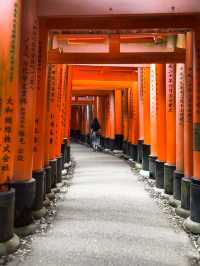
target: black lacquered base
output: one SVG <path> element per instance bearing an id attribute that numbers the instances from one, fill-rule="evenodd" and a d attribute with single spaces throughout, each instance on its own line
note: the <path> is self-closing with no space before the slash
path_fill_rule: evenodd
<path id="1" fill-rule="evenodd" d="M 130 157 L 134 160 L 132 161 L 137 161 L 138 153 L 137 154 L 138 150 L 138 145 L 136 144 L 131 144 L 130 151 Z"/>
<path id="2" fill-rule="evenodd" d="M 200 180 L 193 177 L 191 181 L 190 196 L 190 217 L 185 221 L 184 225 L 186 228 L 187 229 L 193 233 L 198 234 L 200 233 L 200 206 L 199 202 L 200 196 Z"/>
<path id="3" fill-rule="evenodd" d="M 5 242 L 11 239 L 13 236 L 14 231 L 13 230 L 14 222 L 14 218 L 15 198 L 15 191 L 13 188 L 8 191 L 4 192 L 0 192 L 0 242 Z"/>
<path id="4" fill-rule="evenodd" d="M 156 187 L 162 189 L 164 188 L 164 166 L 165 162 L 164 161 L 156 160 L 155 163 L 155 173 Z"/>
<path id="5" fill-rule="evenodd" d="M 14 181 L 11 183 L 11 187 L 15 189 L 15 214 L 14 225 L 16 228 L 30 226 L 33 222 L 32 209 L 35 198 L 36 192 L 36 183 L 35 179 L 31 179 L 27 181 Z"/>
<path id="6" fill-rule="evenodd" d="M 155 179 L 156 164 L 157 156 L 151 155 L 149 155 L 149 170 L 150 178 Z"/>
<path id="7" fill-rule="evenodd" d="M 142 144 L 142 169 L 146 171 L 149 171 L 149 158 L 151 146 L 148 144 Z"/>
<path id="8" fill-rule="evenodd" d="M 182 179 L 184 176 L 183 172 L 181 172 L 177 170 L 174 171 L 173 186 L 173 193 L 174 199 L 179 200 L 181 200 L 181 185 Z"/>
<path id="9" fill-rule="evenodd" d="M 165 163 L 164 168 L 164 190 L 166 194 L 171 195 L 173 194 L 173 180 L 174 172 L 176 168 L 176 166 L 174 165 L 170 165 L 172 164 Z"/>
<path id="10" fill-rule="evenodd" d="M 120 150 L 122 150 L 123 140 L 123 135 L 117 134 L 115 136 L 115 149 Z"/>
<path id="11" fill-rule="evenodd" d="M 142 148 L 144 141 L 145 140 L 140 140 L 142 139 L 138 140 L 138 154 L 137 161 L 138 163 L 142 163 L 142 156 L 143 158 L 142 152 Z"/>
<path id="12" fill-rule="evenodd" d="M 57 159 L 53 159 L 55 160 L 51 160 L 50 159 L 49 164 L 51 168 L 51 175 L 52 173 L 51 178 L 51 188 L 55 188 L 56 187 L 57 179 Z"/>
<path id="13" fill-rule="evenodd" d="M 57 159 L 57 176 L 56 183 L 61 183 L 62 181 L 62 156 L 59 156 L 55 159 Z"/>
<path id="14" fill-rule="evenodd" d="M 43 207 L 44 194 L 45 186 L 45 170 L 43 169 L 39 171 L 33 171 L 33 173 L 32 175 L 36 182 L 36 188 L 35 197 L 33 205 L 33 211 L 38 211 L 42 209 Z"/>

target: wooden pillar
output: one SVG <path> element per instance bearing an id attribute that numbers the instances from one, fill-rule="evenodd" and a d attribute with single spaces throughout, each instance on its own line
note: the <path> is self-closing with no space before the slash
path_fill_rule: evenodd
<path id="1" fill-rule="evenodd" d="M 200 137 L 200 31 L 197 27 L 194 34 L 194 76 L 193 83 L 194 81 L 193 96 L 193 175 L 191 181 L 190 194 L 191 192 L 190 199 L 190 216 L 185 220 L 184 224 L 187 229 L 194 233 L 200 233 L 200 209 L 199 205 L 200 191 Z M 187 43 L 191 44 L 191 40 L 188 40 L 193 37 L 188 32 L 188 36 Z M 191 60 L 191 55 L 188 50 L 188 61 Z M 191 75 L 188 74 L 187 76 L 190 80 Z M 190 118 L 191 120 L 191 115 Z M 189 171 L 189 166 L 188 169 Z"/>
<path id="2" fill-rule="evenodd" d="M 176 65 L 174 64 L 167 64 L 166 67 L 166 145 L 167 149 L 166 156 L 166 162 L 164 168 L 164 185 L 165 193 L 168 194 L 173 194 L 173 173 L 176 168 L 176 84 L 175 86 L 176 78 Z"/>
<path id="3" fill-rule="evenodd" d="M 17 206 L 19 201 L 16 201 L 16 207 L 20 212 L 16 211 L 16 219 L 15 223 L 16 227 L 21 227 L 28 226 L 32 221 L 32 214 L 30 211 L 33 207 L 33 216 L 37 215 L 42 209 L 44 214 L 47 210 L 43 207 L 44 191 L 44 170 L 41 168 L 34 172 L 33 163 L 33 159 L 34 133 L 36 105 L 37 89 L 37 77 L 38 55 L 38 29 L 37 6 L 37 1 L 33 0 L 23 1 L 22 10 L 22 27 L 20 60 L 21 66 L 20 64 L 19 97 L 19 124 L 17 140 L 17 148 L 14 171 L 15 173 L 13 186 L 16 188 L 16 195 L 18 193 L 20 200 L 23 194 L 23 205 Z M 23 209 L 30 210 L 27 214 L 24 213 Z M 26 186 L 26 191 L 23 191 Z"/>
<path id="4" fill-rule="evenodd" d="M 144 101 L 143 106 L 144 127 L 144 138 L 143 151 L 142 166 L 143 170 L 149 170 L 149 164 L 150 146 L 151 142 L 150 135 L 150 69 L 149 67 L 145 67 L 144 69 L 143 67 L 143 97 Z"/>
<path id="5" fill-rule="evenodd" d="M 71 105 L 72 89 L 72 66 L 68 66 L 67 80 L 66 93 L 66 127 L 65 131 L 66 133 L 66 137 L 68 141 L 69 144 L 70 136 L 70 132 L 71 116 Z"/>
<path id="6" fill-rule="evenodd" d="M 130 154 L 131 158 L 135 161 L 137 160 L 137 144 L 139 136 L 139 112 L 138 95 L 138 84 L 135 80 L 132 90 L 132 106 L 131 110 L 132 114 L 132 120 L 130 125 L 131 127 L 131 150 Z"/>
<path id="7" fill-rule="evenodd" d="M 190 188 L 191 178 L 193 174 L 193 33 L 189 31 L 186 35 L 186 51 L 185 74 L 184 98 L 184 126 L 183 124 L 184 130 L 184 158 L 184 178 L 182 178 L 181 187 L 181 206 L 176 209 L 176 213 L 180 216 L 185 218 L 190 215 Z"/>
<path id="8" fill-rule="evenodd" d="M 174 171 L 173 184 L 173 196 L 170 203 L 172 206 L 177 207 L 179 204 L 180 199 L 181 201 L 181 181 L 184 175 L 184 97 L 185 75 L 185 64 L 184 64 L 178 63 L 180 64 L 176 64 L 176 170 Z M 177 37 L 177 48 L 185 48 L 185 34 L 178 34 Z"/>
<path id="9" fill-rule="evenodd" d="M 138 70 L 138 94 L 139 112 L 139 131 L 138 148 L 138 156 L 137 160 L 140 164 L 142 161 L 142 149 L 144 141 L 144 125 L 143 108 L 143 71 L 142 67 L 139 67 Z"/>
<path id="10" fill-rule="evenodd" d="M 127 154 L 128 140 L 128 89 L 124 89 L 123 92 L 122 109 L 123 107 L 123 139 L 124 137 L 123 142 L 123 151 L 126 155 Z"/>
<path id="11" fill-rule="evenodd" d="M 122 126 L 122 90 L 120 89 L 115 89 L 115 145 L 116 149 L 117 149 L 121 150 L 122 148 L 123 139 Z"/>
<path id="12" fill-rule="evenodd" d="M 151 148 L 151 153 L 149 157 L 149 167 L 150 177 L 155 178 L 155 162 L 157 158 L 158 151 L 157 136 L 157 105 L 158 97 L 157 89 L 158 91 L 156 80 L 156 66 L 155 64 L 151 64 L 150 69 L 150 128 Z"/>
<path id="13" fill-rule="evenodd" d="M 164 64 L 156 64 L 156 80 L 157 102 L 156 110 L 157 114 L 157 121 L 156 125 L 157 129 L 157 158 L 155 167 L 155 171 L 156 187 L 159 188 L 163 188 L 164 186 L 164 164 L 166 160 L 166 68 Z"/>
<path id="14" fill-rule="evenodd" d="M 18 102 L 19 54 L 20 40 L 20 30 L 21 8 L 21 1 L 9 0 L 11 1 L 1 1 L 0 4 L 0 241 L 1 245 L 0 256 L 6 255 L 10 252 L 15 251 L 19 244 L 19 240 L 13 233 L 15 195 L 15 191 L 11 189 L 9 183 L 13 178 L 13 171 L 16 146 L 16 137 L 18 122 L 17 116 Z M 11 249 L 7 248 L 11 246 Z"/>
<path id="15" fill-rule="evenodd" d="M 1 3 L 0 6 L 0 27 L 1 40 L 0 43 L 0 62 L 1 66 L 0 77 L 0 123 L 1 121 L 0 138 L 1 136 L 0 145 L 1 150 L 0 153 L 0 192 L 8 191 L 9 189 L 8 183 L 13 179 L 13 175 L 14 161 L 16 149 L 16 134 L 17 132 L 16 127 L 18 126 L 17 122 L 18 100 L 18 83 L 19 75 L 18 77 L 19 68 L 20 28 L 20 24 L 21 8 L 20 1 L 11 1 L 8 3 Z"/>
<path id="16" fill-rule="evenodd" d="M 36 111 L 35 126 L 34 144 L 34 148 L 33 169 L 36 171 L 42 171 L 42 170 L 44 166 L 44 157 L 45 153 L 44 152 L 46 135 L 45 137 L 46 127 L 46 115 L 47 93 L 47 52 L 48 34 L 45 23 L 46 22 L 41 19 L 39 25 L 39 48 L 37 77 L 38 78 L 37 85 Z"/>

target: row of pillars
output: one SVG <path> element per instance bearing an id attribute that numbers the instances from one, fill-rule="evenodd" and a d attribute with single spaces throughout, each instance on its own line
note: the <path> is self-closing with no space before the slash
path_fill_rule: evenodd
<path id="1" fill-rule="evenodd" d="M 156 187 L 164 190 L 164 193 L 170 196 L 170 204 L 176 208 L 176 213 L 181 216 L 187 219 L 184 224 L 189 230 L 195 233 L 200 233 L 200 74 L 199 70 L 200 58 L 200 33 L 187 32 L 189 33 L 179 35 L 177 40 L 170 40 L 176 43 L 177 47 L 186 48 L 186 59 L 185 63 L 170 64 L 153 64 L 148 67 L 142 67 L 138 68 L 138 80 L 134 84 L 132 88 L 118 89 L 106 96 L 97 96 L 96 101 L 93 105 L 93 116 L 97 117 L 100 123 L 102 139 L 101 143 L 104 148 L 117 149 L 123 149 L 124 153 L 135 161 L 142 163 L 142 169 L 149 172 L 151 178 L 155 179 Z M 82 135 L 89 134 L 88 117 L 87 106 L 83 106 L 81 110 L 85 113 L 85 121 L 80 114 L 80 109 L 76 109 L 77 115 L 77 121 L 76 126 L 81 125 L 81 122 L 88 124 L 78 129 Z"/>
<path id="2" fill-rule="evenodd" d="M 71 89 L 67 87 L 70 82 L 70 68 L 65 65 L 46 65 L 47 47 L 47 41 L 44 37 L 42 25 L 39 31 L 37 12 L 37 0 L 11 0 L 0 2 L 0 255 L 4 255 L 15 250 L 19 244 L 19 239 L 17 235 L 27 235 L 33 232 L 36 228 L 34 221 L 47 213 L 43 201 L 54 198 L 54 194 L 57 190 L 57 184 L 62 181 L 62 170 L 67 167 L 70 161 L 69 131 L 70 117 Z M 42 77 L 48 76 L 46 80 Z"/>

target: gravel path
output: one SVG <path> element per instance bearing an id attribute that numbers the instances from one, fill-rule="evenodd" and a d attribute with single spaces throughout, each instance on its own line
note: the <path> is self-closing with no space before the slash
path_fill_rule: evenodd
<path id="1" fill-rule="evenodd" d="M 128 165 L 123 160 L 107 154 L 92 152 L 89 148 L 74 143 L 71 150 L 76 161 L 76 167 L 73 180 L 65 201 L 58 202 L 57 211 L 57 215 L 53 223 L 53 227 L 43 236 L 37 235 L 32 242 L 32 250 L 25 260 L 19 264 L 14 261 L 8 266 L 35 266 L 39 265 L 58 266 L 104 266 L 139 266 L 146 265 L 151 266 L 178 265 L 182 266 L 191 264 L 191 259 L 195 252 L 186 233 L 183 231 L 177 232 L 169 222 L 167 215 L 163 214 L 155 202 L 144 188 L 144 186 L 133 173 Z"/>

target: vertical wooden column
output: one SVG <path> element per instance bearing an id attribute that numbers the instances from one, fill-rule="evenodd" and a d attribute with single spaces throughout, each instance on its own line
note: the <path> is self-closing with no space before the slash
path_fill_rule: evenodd
<path id="1" fill-rule="evenodd" d="M 151 142 L 150 135 L 150 69 L 149 67 L 145 67 L 144 69 L 143 67 L 143 97 L 144 101 L 143 106 L 144 127 L 144 141 L 143 148 L 142 169 L 148 171 L 149 169 L 149 164 L 150 146 Z"/>
<path id="2" fill-rule="evenodd" d="M 37 1 L 33 0 L 23 1 L 22 10 L 22 27 L 21 50 L 20 54 L 21 62 L 20 68 L 19 95 L 19 126 L 17 140 L 17 150 L 15 164 L 15 174 L 13 186 L 15 187 L 20 199 L 22 199 L 23 205 L 17 206 L 18 200 L 15 207 L 21 211 L 15 213 L 18 214 L 15 222 L 16 227 L 21 227 L 28 226 L 32 221 L 32 217 L 31 213 L 25 214 L 23 210 L 33 208 L 33 216 L 37 215 L 42 210 L 45 214 L 45 207 L 43 210 L 44 186 L 44 169 L 38 169 L 38 171 L 34 171 L 33 166 L 33 155 L 34 137 L 35 115 L 37 91 L 37 77 L 38 55 L 38 30 L 37 7 Z M 26 191 L 22 192 L 25 188 Z M 32 178 L 33 175 L 34 181 Z"/>
<path id="3" fill-rule="evenodd" d="M 114 110 L 115 106 L 114 93 L 111 93 L 109 96 L 109 106 L 110 112 L 109 110 L 110 116 L 110 148 L 113 149 L 114 149 L 115 145 L 115 108 Z"/>
<path id="4" fill-rule="evenodd" d="M 181 206 L 176 209 L 176 213 L 180 216 L 185 218 L 190 215 L 190 188 L 191 178 L 193 174 L 193 33 L 189 31 L 186 35 L 186 51 L 185 74 L 184 98 L 184 178 L 182 178 L 181 187 Z"/>
<path id="5" fill-rule="evenodd" d="M 127 154 L 128 140 L 128 89 L 124 89 L 123 92 L 123 138 L 124 136 L 123 145 L 123 151 L 126 155 Z"/>
<path id="6" fill-rule="evenodd" d="M 19 240 L 13 233 L 15 195 L 15 191 L 11 189 L 9 183 L 13 178 L 13 171 L 16 146 L 17 120 L 18 96 L 19 60 L 20 34 L 21 5 L 21 1 L 16 1 L 13 0 L 9 1 L 1 1 L 0 4 L 0 241 L 1 245 L 0 256 L 8 254 L 6 253 L 14 252 L 19 244 Z"/>
<path id="7" fill-rule="evenodd" d="M 151 64 L 150 69 L 150 125 L 151 145 L 151 153 L 149 157 L 149 167 L 150 177 L 155 178 L 155 162 L 157 158 L 158 149 L 157 140 L 157 96 L 158 96 L 156 82 L 156 66 L 155 64 Z"/>
<path id="8" fill-rule="evenodd" d="M 121 150 L 122 148 L 123 139 L 122 128 L 122 90 L 120 89 L 115 89 L 115 145 L 116 149 Z"/>
<path id="9" fill-rule="evenodd" d="M 131 150 L 130 155 L 133 160 L 136 161 L 138 156 L 137 155 L 137 150 L 138 144 L 137 146 L 139 135 L 139 112 L 138 95 L 138 82 L 135 81 L 132 90 L 132 109 L 131 107 L 132 115 L 132 120 L 130 125 L 131 127 Z"/>
<path id="10" fill-rule="evenodd" d="M 71 115 L 71 105 L 72 89 L 72 66 L 68 66 L 67 80 L 66 95 L 66 138 L 68 139 L 68 143 L 69 143 L 70 137 L 70 131 Z"/>
<path id="11" fill-rule="evenodd" d="M 34 146 L 34 150 L 33 167 L 34 171 L 42 171 L 44 166 L 44 155 L 45 143 L 46 135 L 45 137 L 46 127 L 46 115 L 47 93 L 47 50 L 48 38 L 48 34 L 45 23 L 46 22 L 41 19 L 39 22 L 39 48 L 37 77 L 38 78 L 37 85 L 36 111 L 35 125 Z"/>
<path id="12" fill-rule="evenodd" d="M 159 188 L 163 188 L 164 186 L 164 164 L 166 160 L 166 68 L 164 64 L 156 64 L 156 80 L 157 102 L 157 124 L 156 122 L 157 130 L 157 158 L 156 162 L 155 171 L 156 187 Z"/>
<path id="13" fill-rule="evenodd" d="M 174 171 L 173 184 L 173 196 L 170 201 L 170 204 L 175 207 L 177 207 L 181 198 L 181 181 L 184 175 L 184 97 L 185 75 L 185 64 L 176 64 L 176 170 Z M 185 34 L 178 34 L 177 37 L 177 42 L 176 47 L 179 48 L 185 48 Z"/>
<path id="14" fill-rule="evenodd" d="M 19 59 L 20 37 L 21 8 L 20 1 L 11 1 L 8 3 L 1 3 L 0 6 L 1 10 L 0 11 L 1 18 L 0 19 L 1 48 L 0 53 L 1 72 L 0 77 L 1 77 L 0 84 L 1 88 L 0 93 L 0 119 L 1 123 L 0 136 L 1 137 L 0 144 L 1 151 L 0 152 L 0 192 L 8 191 L 9 189 L 8 183 L 13 179 L 13 173 L 14 161 L 16 149 L 16 134 L 17 132 L 16 127 L 18 126 L 17 122 L 18 100 L 18 85 Z"/>
<path id="15" fill-rule="evenodd" d="M 144 125 L 143 108 L 143 71 L 142 67 L 139 67 L 138 70 L 138 94 L 139 112 L 139 131 L 138 148 L 138 156 L 137 160 L 140 164 L 142 161 L 142 146 L 144 142 Z"/>
<path id="16" fill-rule="evenodd" d="M 128 125 L 132 125 L 132 119 L 133 113 L 132 115 L 133 105 L 133 97 L 132 88 L 128 88 L 128 98 L 127 102 L 128 100 L 127 115 L 127 149 L 126 153 L 129 157 L 130 156 L 131 148 L 131 143 L 132 131 L 132 127 Z"/>
<path id="17" fill-rule="evenodd" d="M 200 193 L 200 32 L 199 28 L 195 28 L 194 39 L 194 76 L 193 83 L 194 81 L 193 98 L 193 175 L 191 180 L 190 197 L 190 216 L 186 219 L 184 224 L 187 229 L 194 233 L 200 233 L 200 207 L 199 203 Z M 191 59 L 191 54 L 188 53 L 188 60 Z M 190 38 L 193 36 L 188 35 L 188 43 Z M 189 171 L 189 162 L 187 162 L 188 169 Z M 190 78 L 189 74 L 186 76 Z M 191 44 L 191 39 L 190 42 Z M 191 120 L 191 115 L 190 118 Z"/>
<path id="18" fill-rule="evenodd" d="M 175 200 L 180 200 L 181 198 L 181 180 L 184 174 L 183 175 L 184 169 L 184 94 L 185 72 L 185 65 L 183 64 L 176 64 L 176 170 L 174 171 L 173 184 L 173 195 Z M 178 205 L 178 202 L 173 202 L 172 200 L 172 205 Z"/>
<path id="19" fill-rule="evenodd" d="M 176 168 L 176 114 L 176 84 L 175 86 L 176 78 L 176 65 L 174 64 L 167 64 L 166 67 L 166 147 L 167 145 L 166 162 L 164 168 L 164 189 L 166 194 L 173 194 L 173 173 Z"/>

